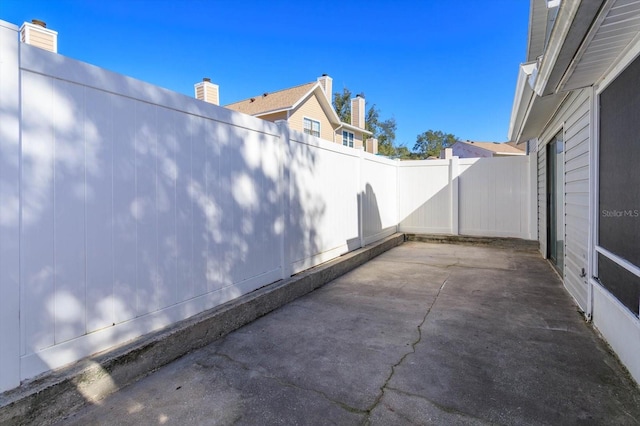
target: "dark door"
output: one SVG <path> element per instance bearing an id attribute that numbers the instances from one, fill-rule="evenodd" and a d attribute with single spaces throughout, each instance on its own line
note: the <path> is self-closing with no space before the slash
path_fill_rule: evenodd
<path id="1" fill-rule="evenodd" d="M 561 272 L 563 271 L 564 250 L 564 151 L 563 147 L 562 133 L 559 133 L 547 146 L 547 243 L 547 254 L 549 259 L 556 268 Z"/>

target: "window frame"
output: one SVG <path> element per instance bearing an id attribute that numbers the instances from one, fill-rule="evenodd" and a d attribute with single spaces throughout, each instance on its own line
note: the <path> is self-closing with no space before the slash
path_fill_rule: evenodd
<path id="1" fill-rule="evenodd" d="M 303 132 L 306 134 L 317 137 L 320 137 L 321 133 L 321 125 L 320 121 L 314 119 L 309 117 L 303 117 Z M 316 132 L 313 128 L 315 123 L 316 125 L 317 123 L 317 134 L 314 133 Z M 307 123 L 309 123 L 309 125 L 307 128 Z"/>
<path id="2" fill-rule="evenodd" d="M 342 130 L 342 136 L 343 146 L 347 146 L 351 148 L 355 147 L 354 146 L 355 137 L 354 133 L 346 130 Z"/>
<path id="3" fill-rule="evenodd" d="M 602 131 L 603 107 L 601 98 L 614 83 L 618 82 L 640 57 L 640 43 L 635 48 L 619 61 L 611 73 L 593 88 L 592 94 L 593 100 L 592 106 L 593 110 L 593 126 L 592 143 L 590 147 L 590 173 L 592 197 L 590 201 L 591 217 L 592 222 L 590 240 L 591 251 L 590 279 L 591 285 L 597 285 L 605 291 L 621 306 L 636 318 L 640 318 L 640 311 L 635 311 L 623 299 L 625 294 L 620 294 L 628 289 L 615 289 L 617 281 L 605 282 L 606 278 L 602 276 L 606 269 L 601 270 L 602 264 L 607 263 L 615 268 L 623 275 L 636 279 L 640 278 L 640 266 L 613 251 L 611 247 L 605 247 L 600 240 L 602 213 L 609 210 L 602 210 L 601 200 L 602 194 L 601 181 L 601 174 L 611 172 L 601 169 Z M 624 208 L 620 210 L 623 215 L 630 211 L 635 216 L 640 210 L 633 205 L 628 209 Z M 591 304 L 594 296 L 590 293 Z M 610 267 L 608 272 L 613 271 Z M 604 143 L 606 149 L 608 144 Z"/>

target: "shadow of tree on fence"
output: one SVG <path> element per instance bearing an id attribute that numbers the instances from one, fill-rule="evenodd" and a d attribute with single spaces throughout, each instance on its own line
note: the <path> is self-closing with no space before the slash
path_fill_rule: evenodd
<path id="1" fill-rule="evenodd" d="M 281 278 L 286 269 L 283 242 L 284 232 L 302 237 L 300 249 L 308 253 L 316 252 L 315 227 L 325 210 L 322 199 L 295 185 L 285 189 L 283 178 L 285 151 L 277 125 L 217 107 L 76 61 L 25 46 L 22 75 L 22 148 L 21 311 L 21 360 L 23 377 L 31 377 L 128 341 L 218 305 Z M 316 161 L 313 149 L 296 149 L 297 161 L 313 173 Z M 285 216 L 284 196 L 291 212 L 301 213 Z M 312 198 L 313 206 L 301 205 Z"/>

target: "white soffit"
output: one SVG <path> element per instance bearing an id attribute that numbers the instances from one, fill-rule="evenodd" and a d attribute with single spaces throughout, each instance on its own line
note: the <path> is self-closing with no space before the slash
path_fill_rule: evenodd
<path id="1" fill-rule="evenodd" d="M 605 5 L 596 19 L 594 25 L 581 46 L 574 59 L 558 86 L 558 91 L 568 91 L 590 86 L 597 82 L 627 49 L 635 38 L 640 34 L 640 0 L 610 0 Z"/>
<path id="2" fill-rule="evenodd" d="M 527 52 L 527 62 L 535 61 L 544 53 L 545 43 L 545 39 L 547 34 L 548 16 L 548 9 L 545 0 L 532 0 L 530 4 L 529 29 Z"/>
<path id="3" fill-rule="evenodd" d="M 526 114 L 518 134 L 510 140 L 519 143 L 538 137 L 547 124 L 566 96 L 566 94 L 553 94 L 542 97 L 533 96 L 527 108 Z"/>

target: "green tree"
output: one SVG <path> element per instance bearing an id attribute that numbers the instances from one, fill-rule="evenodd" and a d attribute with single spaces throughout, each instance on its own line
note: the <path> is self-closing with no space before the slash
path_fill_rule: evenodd
<path id="1" fill-rule="evenodd" d="M 365 129 L 369 131 L 375 135 L 379 130 L 379 110 L 374 103 L 367 111 L 365 118 Z"/>
<path id="2" fill-rule="evenodd" d="M 395 143 L 397 124 L 395 119 L 393 117 L 378 123 L 378 131 L 372 136 L 378 139 L 378 150 L 381 155 L 392 157 L 397 155 L 397 150 Z"/>
<path id="3" fill-rule="evenodd" d="M 351 100 L 352 94 L 350 90 L 345 87 L 342 93 L 336 91 L 333 96 L 333 106 L 341 122 L 351 123 Z"/>
<path id="4" fill-rule="evenodd" d="M 406 160 L 413 159 L 417 155 L 413 153 L 412 153 L 407 146 L 403 145 L 402 145 L 395 148 L 395 157 L 402 160 Z"/>
<path id="5" fill-rule="evenodd" d="M 393 117 L 382 121 L 380 121 L 380 111 L 374 103 L 367 111 L 365 119 L 365 129 L 372 133 L 372 137 L 378 139 L 378 151 L 381 155 L 390 156 L 396 156 L 396 151 L 395 142 L 397 126 L 396 120 Z"/>
<path id="6" fill-rule="evenodd" d="M 372 137 L 378 139 L 378 150 L 381 155 L 390 156 L 396 156 L 395 140 L 397 127 L 396 121 L 394 117 L 381 121 L 380 118 L 380 111 L 374 103 L 367 110 L 365 116 L 365 129 L 372 133 Z M 349 89 L 345 87 L 342 92 L 335 92 L 333 96 L 333 105 L 340 120 L 347 123 L 351 123 L 351 103 L 352 93 Z"/>
<path id="7" fill-rule="evenodd" d="M 423 158 L 427 158 L 431 156 L 439 157 L 441 150 L 454 144 L 459 139 L 452 134 L 439 131 L 428 130 L 417 136 L 416 143 L 414 144 L 413 151 L 419 154 Z"/>

